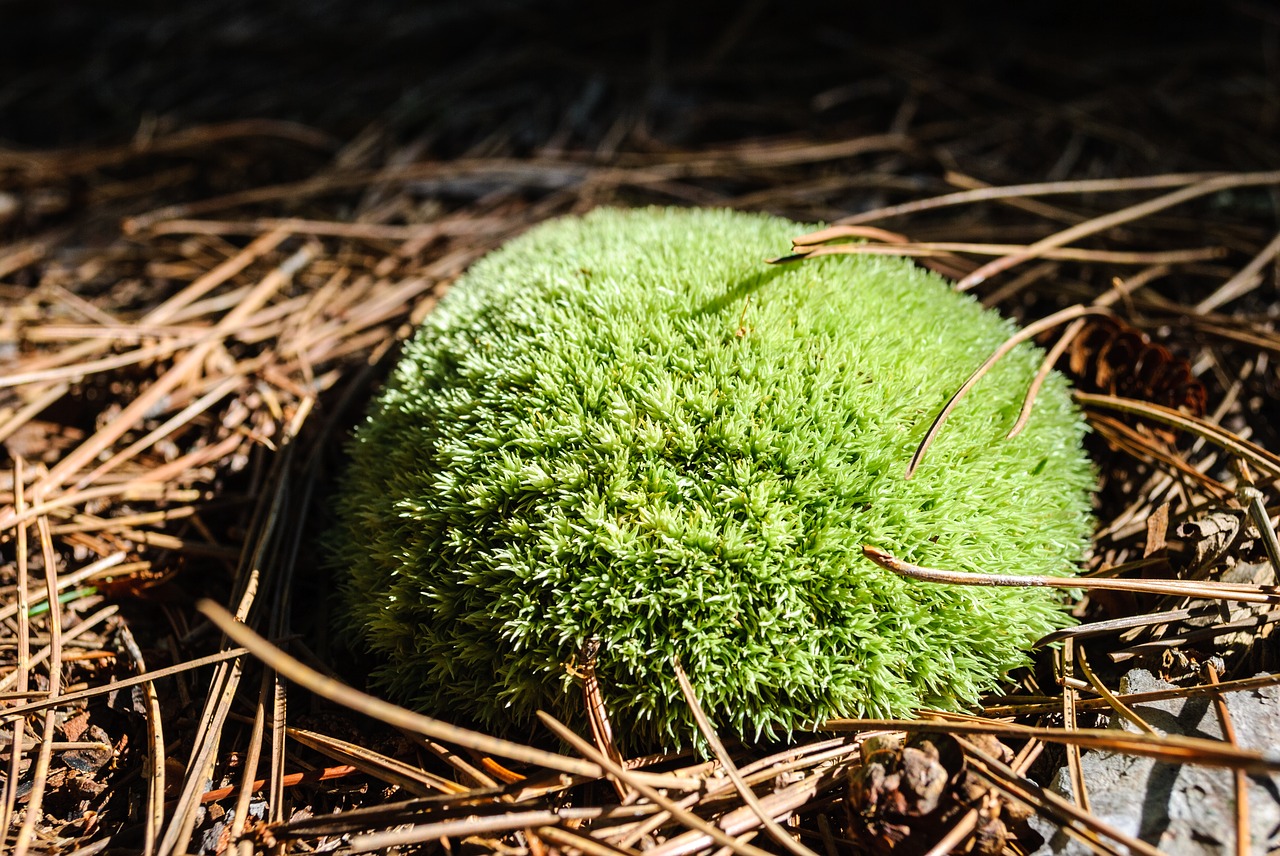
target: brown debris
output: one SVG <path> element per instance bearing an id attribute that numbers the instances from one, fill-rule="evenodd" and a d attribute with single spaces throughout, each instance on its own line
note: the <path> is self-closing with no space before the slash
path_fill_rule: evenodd
<path id="1" fill-rule="evenodd" d="M 1184 358 L 1175 357 L 1165 345 L 1152 341 L 1149 335 L 1121 319 L 1109 316 L 1089 318 L 1082 332 L 1071 341 L 1063 363 L 1076 387 L 1085 391 L 1151 402 L 1195 416 L 1203 416 L 1207 401 L 1207 392 L 1202 382 L 1194 376 L 1190 363 Z M 1144 423 L 1149 430 L 1155 430 L 1165 442 L 1174 442 L 1175 436 L 1163 428 Z"/>
<path id="2" fill-rule="evenodd" d="M 1026 818 L 1026 808 L 996 793 L 968 771 L 961 742 L 945 732 L 913 734 L 905 743 L 898 737 L 872 737 L 863 744 L 863 762 L 850 771 L 847 810 L 856 839 L 873 852 L 891 852 L 897 854 L 922 854 L 937 846 L 944 836 L 952 833 L 961 817 L 973 811 L 973 837 L 975 853 L 999 854 L 1012 839 L 1010 829 Z M 968 738 L 988 753 L 1008 763 L 1015 755 L 991 735 L 975 735 Z"/>
<path id="3" fill-rule="evenodd" d="M 0 301 L 0 831 L 25 852 L 303 852 L 397 847 L 506 854 L 792 852 L 1025 852 L 1032 811 L 1108 852 L 1151 852 L 1040 786 L 1056 740 L 1244 771 L 1265 762 L 1233 747 L 1116 736 L 1101 722 L 1142 700 L 1110 690 L 1130 665 L 1151 667 L 1189 696 L 1248 691 L 1275 682 L 1273 542 L 1280 450 L 1275 203 L 1276 93 L 1264 43 L 1278 21 L 1256 4 L 1207 5 L 1182 19 L 1127 21 L 1121 10 L 1046 29 L 1012 11 L 1000 24 L 974 28 L 965 11 L 942 7 L 934 34 L 833 8 L 801 13 L 760 3 L 726 4 L 704 20 L 680 10 L 601 9 L 577 17 L 483 2 L 453 17 L 342 2 L 288 23 L 240 0 L 155 11 L 123 7 L 87 32 L 75 5 L 13 19 L 18 49 L 0 62 Z M 407 334 L 469 262 L 538 221 L 604 204 L 724 205 L 846 225 L 824 236 L 913 257 L 974 289 L 976 297 L 1026 328 L 1073 305 L 1097 309 L 1062 353 L 1096 437 L 1098 531 L 1075 627 L 1054 635 L 1074 656 L 1041 650 L 1037 669 L 1012 676 L 1009 692 L 968 717 L 830 723 L 774 744 L 722 742 L 717 761 L 682 754 L 624 758 L 611 737 L 628 726 L 600 707 L 588 650 L 576 664 L 595 739 L 567 753 L 551 729 L 496 748 L 469 731 L 416 731 L 323 677 L 360 685 L 366 665 L 339 644 L 316 536 L 325 524 L 324 488 L 346 432 Z M 264 669 L 270 649 L 239 650 L 194 605 L 207 596 L 289 658 Z"/>

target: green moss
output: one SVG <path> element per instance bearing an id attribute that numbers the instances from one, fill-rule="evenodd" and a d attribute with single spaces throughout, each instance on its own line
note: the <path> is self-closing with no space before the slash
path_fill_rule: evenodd
<path id="1" fill-rule="evenodd" d="M 350 572 L 345 593 L 357 631 L 385 664 L 373 676 L 393 695 L 427 712 L 476 718 L 499 730 L 527 721 L 539 707 L 578 720 L 583 702 L 569 667 L 586 640 L 600 640 L 597 670 L 615 727 L 630 744 L 688 742 L 692 726 L 670 665 L 678 655 L 713 721 L 747 735 L 804 727 L 828 717 L 904 715 L 923 705 L 957 708 L 995 686 L 1037 636 L 1068 623 L 1059 600 L 1047 591 L 936 586 L 906 581 L 869 563 L 859 550 L 867 542 L 914 562 L 976 572 L 1066 574 L 1081 557 L 1089 530 L 1090 469 L 1079 444 L 1084 428 L 1058 375 L 1046 385 L 1027 431 L 1004 442 L 1041 353 L 1027 346 L 1012 353 L 963 401 L 911 481 L 903 471 L 932 418 L 957 386 L 1014 328 L 938 278 L 897 257 L 831 257 L 778 268 L 762 263 L 810 227 L 775 218 L 709 210 L 599 210 L 586 217 L 548 222 L 477 263 L 424 323 L 355 437 L 340 497 L 339 564 Z"/>

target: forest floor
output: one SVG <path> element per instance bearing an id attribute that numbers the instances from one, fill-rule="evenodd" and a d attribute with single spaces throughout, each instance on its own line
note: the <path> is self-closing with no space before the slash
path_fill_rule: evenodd
<path id="1" fill-rule="evenodd" d="M 1280 849 L 1278 733 L 1232 719 L 1232 697 L 1277 704 L 1275 515 L 1280 474 L 1280 301 L 1280 16 L 1263 3 L 1172 3 L 1155 19 L 1102 4 L 1073 4 L 1069 21 L 1050 10 L 941 4 L 863 18 L 846 5 L 743 3 L 587 10 L 566 2 L 401 5 L 341 0 L 277 9 L 251 2 L 56 6 L 0 1 L 0 523 L 0 835 L 18 852 L 140 853 L 422 850 L 508 853 L 1031 853 L 1048 840 L 1099 853 L 1195 852 L 1156 792 L 1132 792 L 1147 814 L 1137 827 L 1104 810 L 1095 764 L 1100 749 L 1221 776 L 1224 822 L 1194 843 L 1208 853 Z M 1081 623 L 1038 648 L 1038 664 L 965 717 L 922 710 L 916 720 L 825 722 L 785 743 L 730 743 L 721 762 L 682 755 L 621 759 L 602 728 L 581 747 L 542 729 L 511 745 L 362 696 L 362 657 L 325 632 L 337 622 L 316 540 L 345 437 L 406 336 L 467 264 L 539 221 L 605 205 L 722 206 L 832 224 L 916 258 L 1023 326 L 1076 305 L 1110 309 L 1047 333 L 1092 428 L 1098 527 L 1074 612 Z M 1171 735 L 1158 703 L 1188 699 L 1210 705 L 1216 731 Z M 1074 787 L 1066 798 L 1049 786 L 1061 775 Z"/>

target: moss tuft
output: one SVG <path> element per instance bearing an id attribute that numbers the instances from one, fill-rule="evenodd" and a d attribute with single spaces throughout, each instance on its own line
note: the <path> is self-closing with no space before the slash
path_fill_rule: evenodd
<path id="1" fill-rule="evenodd" d="M 1090 470 L 1080 444 L 1084 428 L 1058 375 L 1046 385 L 1027 431 L 1004 442 L 1041 353 L 1027 346 L 1012 353 L 963 401 L 911 481 L 902 474 L 930 421 L 954 389 L 1014 328 L 941 280 L 897 257 L 831 257 L 779 268 L 763 264 L 808 227 L 777 218 L 711 210 L 601 210 L 542 225 L 475 264 L 424 323 L 355 436 L 339 500 L 338 562 L 349 574 L 345 594 L 357 632 L 385 664 L 373 676 L 395 696 L 430 713 L 472 717 L 501 730 L 528 721 L 539 707 L 579 720 L 582 700 L 570 667 L 588 639 L 601 643 L 596 668 L 611 715 L 630 744 L 688 744 L 692 726 L 670 664 L 678 655 L 713 721 L 747 736 L 794 729 L 832 717 L 905 715 L 921 705 L 953 708 L 972 703 L 1025 658 L 1031 640 L 1068 622 L 1060 600 L 1047 591 L 933 586 L 905 581 L 865 560 L 860 546 L 870 542 L 913 562 L 979 572 L 1067 574 L 1088 543 Z"/>

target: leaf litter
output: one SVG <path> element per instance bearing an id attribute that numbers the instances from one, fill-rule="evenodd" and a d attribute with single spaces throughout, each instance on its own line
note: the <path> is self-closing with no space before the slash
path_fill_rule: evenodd
<path id="1" fill-rule="evenodd" d="M 372 851 L 394 847 L 505 853 L 1031 852 L 1038 844 L 1025 819 L 1041 814 L 1094 853 L 1156 851 L 1091 812 L 1080 746 L 1230 770 L 1237 796 L 1223 847 L 1249 853 L 1248 776 L 1277 774 L 1263 747 L 1236 746 L 1222 698 L 1275 686 L 1275 563 L 1277 281 L 1275 104 L 1257 28 L 1276 38 L 1275 17 L 1246 3 L 1218 13 L 1233 21 L 1173 59 L 1149 43 L 1113 39 L 1086 62 L 1005 44 L 1002 60 L 1027 72 L 1020 81 L 997 75 L 965 29 L 931 42 L 902 37 L 874 49 L 835 27 L 819 49 L 784 37 L 763 4 L 739 5 L 707 32 L 710 54 L 658 23 L 670 53 L 602 51 L 583 22 L 499 21 L 490 47 L 445 57 L 419 102 L 450 105 L 428 118 L 406 103 L 315 122 L 247 116 L 207 96 L 102 140 L 97 131 L 0 149 L 0 580 L 2 829 L 17 852 Z M 625 758 L 609 736 L 627 727 L 594 702 L 589 657 L 578 663 L 591 737 L 551 722 L 514 743 L 412 714 L 358 693 L 362 664 L 324 631 L 334 621 L 314 546 L 342 438 L 410 330 L 467 264 L 540 220 L 604 204 L 723 205 L 829 222 L 870 243 L 799 243 L 796 250 L 911 254 L 1026 326 L 1074 306 L 1106 309 L 1044 333 L 1094 430 L 1099 528 L 1079 589 L 1078 626 L 1052 635 L 1031 670 L 967 717 L 920 710 L 917 720 L 830 722 L 780 745 L 719 744 L 713 761 L 689 755 Z M 1172 696 L 1215 699 L 1226 741 L 1161 734 L 1144 719 L 1144 704 Z M 637 95 L 625 71 L 657 62 L 673 82 Z M 1174 689 L 1126 695 L 1120 679 L 1141 665 Z M 880 557 L 926 585 L 968 582 Z M 585 77 L 547 60 L 583 43 Z M 1070 799 L 1045 786 L 1061 764 L 1076 780 Z M 175 17 L 177 31 L 209 23 L 198 3 Z M 391 91 L 390 72 L 369 72 L 367 92 Z M 50 105 L 80 96 L 35 85 Z M 283 115 L 268 95 L 254 115 Z M 425 33 L 442 39 L 441 21 L 421 20 Z"/>

